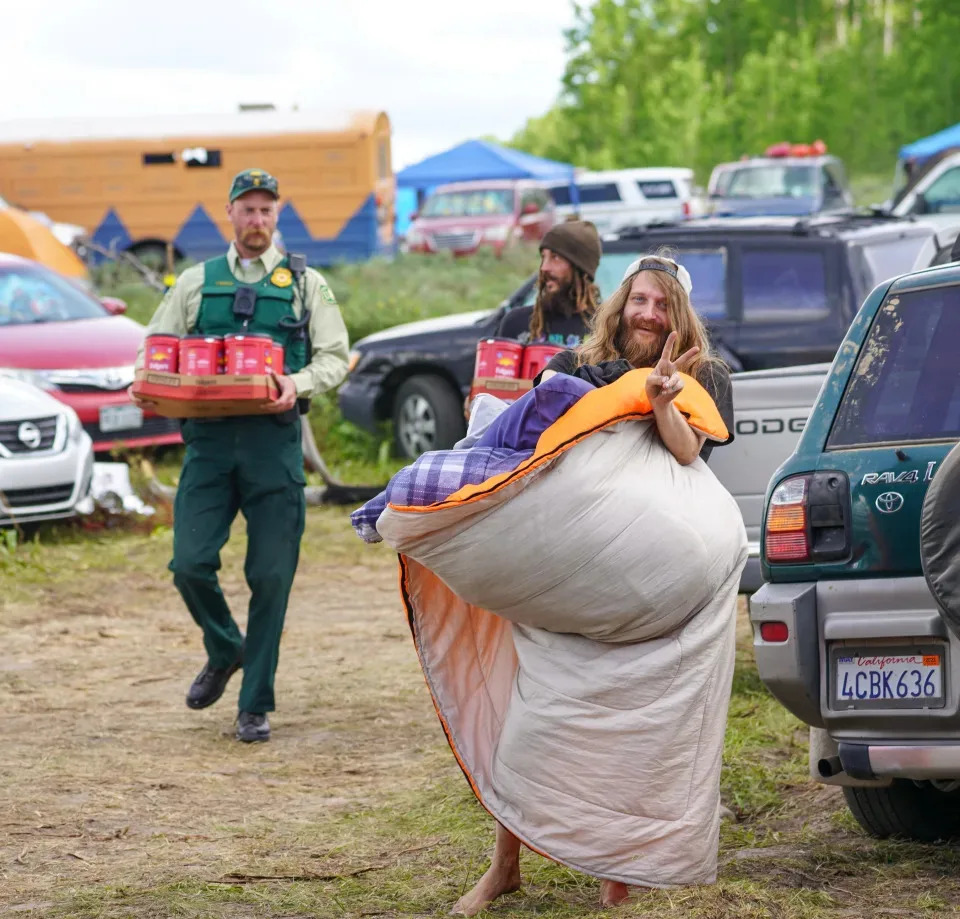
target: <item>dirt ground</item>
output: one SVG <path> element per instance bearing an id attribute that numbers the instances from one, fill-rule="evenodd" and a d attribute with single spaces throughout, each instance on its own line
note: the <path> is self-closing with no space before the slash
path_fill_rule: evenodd
<path id="1" fill-rule="evenodd" d="M 371 551 L 373 564 L 344 566 L 336 559 L 306 559 L 295 582 L 281 653 L 272 742 L 260 745 L 242 745 L 232 737 L 239 675 L 217 705 L 198 713 L 186 708 L 183 694 L 204 660 L 199 634 L 162 567 L 163 553 L 148 552 L 160 565 L 134 565 L 134 571 L 98 571 L 96 578 L 39 590 L 33 600 L 6 601 L 0 631 L 0 692 L 5 722 L 0 757 L 0 904 L 43 907 L 52 889 L 65 889 L 141 878 L 156 883 L 184 873 L 211 881 L 261 869 L 245 844 L 265 834 L 279 813 L 308 829 L 337 811 L 364 805 L 372 790 L 399 792 L 452 765 L 438 755 L 445 748 L 398 603 L 395 563 L 387 551 Z M 229 598 L 246 596 L 236 552 L 221 581 Z M 339 857 L 321 858 L 310 848 L 316 872 Z"/>
<path id="2" fill-rule="evenodd" d="M 0 698 L 4 725 L 0 757 L 0 916 L 86 917 L 439 916 L 483 869 L 492 837 L 486 815 L 476 806 L 442 737 L 400 607 L 395 559 L 388 550 L 355 546 L 343 513 L 312 511 L 281 650 L 272 741 L 246 746 L 232 737 L 239 676 L 218 704 L 200 713 L 187 710 L 183 696 L 204 658 L 198 633 L 163 569 L 169 554 L 169 532 L 49 546 L 0 585 Z M 619 915 L 694 916 L 924 916 L 953 914 L 960 901 L 957 858 L 951 849 L 869 841 L 845 815 L 838 791 L 809 784 L 794 770 L 778 802 L 750 814 L 727 796 L 739 819 L 724 826 L 720 884 L 708 891 L 652 894 Z M 532 855 L 524 857 L 530 885 L 489 915 L 563 917 L 593 914 L 596 885 Z M 775 769 L 802 756 L 803 735 L 795 725 L 743 768 Z M 239 536 L 227 551 L 222 580 L 228 599 L 245 598 Z M 756 719 L 762 715 L 748 706 L 731 718 Z M 736 780 L 750 793 L 750 774 Z"/>

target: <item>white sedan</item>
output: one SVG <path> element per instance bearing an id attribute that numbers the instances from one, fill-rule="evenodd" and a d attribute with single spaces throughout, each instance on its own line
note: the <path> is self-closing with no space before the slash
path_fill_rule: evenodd
<path id="1" fill-rule="evenodd" d="M 92 442 L 73 409 L 32 385 L 0 374 L 0 527 L 71 517 L 78 503 L 89 491 L 93 470 Z"/>

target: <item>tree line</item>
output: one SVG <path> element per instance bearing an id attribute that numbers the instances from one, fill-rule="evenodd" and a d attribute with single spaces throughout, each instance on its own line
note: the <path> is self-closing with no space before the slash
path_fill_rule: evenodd
<path id="1" fill-rule="evenodd" d="M 575 6 L 575 25 L 565 33 L 567 61 L 557 102 L 546 114 L 531 118 L 509 143 L 528 152 L 594 169 L 655 165 L 690 165 L 703 181 L 715 163 L 761 153 L 766 146 L 784 140 L 804 144 L 820 138 L 855 171 L 892 173 L 899 146 L 960 121 L 960 0 L 598 0 Z"/>

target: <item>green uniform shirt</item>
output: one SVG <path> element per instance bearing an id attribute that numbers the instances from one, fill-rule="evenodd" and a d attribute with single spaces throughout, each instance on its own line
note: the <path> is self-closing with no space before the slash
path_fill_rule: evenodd
<path id="1" fill-rule="evenodd" d="M 304 276 L 305 302 L 311 313 L 309 332 L 312 351 L 306 367 L 292 375 L 298 397 L 316 395 L 336 387 L 346 376 L 348 364 L 348 336 L 340 311 L 333 294 L 322 275 L 309 267 Z M 146 334 L 168 334 L 183 336 L 194 331 L 199 310 L 204 279 L 204 267 L 202 263 L 185 270 L 162 300 L 148 326 Z M 273 244 L 260 256 L 243 266 L 235 245 L 231 242 L 227 255 L 231 271 L 241 283 L 256 283 L 280 265 L 285 258 Z M 298 319 L 302 314 L 301 297 L 295 296 L 292 308 Z M 138 369 L 143 365 L 143 345 L 135 361 Z"/>

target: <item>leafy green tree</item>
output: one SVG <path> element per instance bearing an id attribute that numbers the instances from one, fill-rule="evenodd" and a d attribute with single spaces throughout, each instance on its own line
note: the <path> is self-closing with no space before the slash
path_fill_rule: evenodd
<path id="1" fill-rule="evenodd" d="M 854 169 L 874 171 L 890 169 L 900 145 L 956 122 L 960 116 L 960 58 L 954 50 L 960 30 L 960 0 L 597 0 L 575 6 L 575 23 L 566 36 L 567 63 L 555 106 L 529 121 L 510 142 L 521 149 L 595 169 L 649 165 L 693 165 L 703 180 L 715 162 L 759 152 L 776 141 L 810 142 L 819 136 Z"/>

